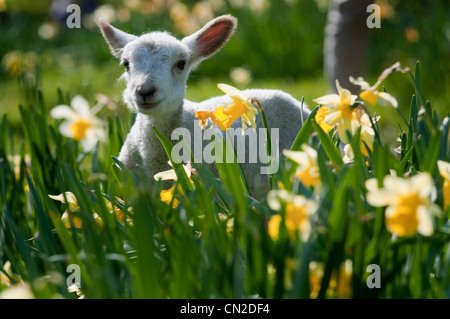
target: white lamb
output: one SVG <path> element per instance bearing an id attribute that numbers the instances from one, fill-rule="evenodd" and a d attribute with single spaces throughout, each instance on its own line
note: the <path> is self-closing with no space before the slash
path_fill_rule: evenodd
<path id="1" fill-rule="evenodd" d="M 154 126 L 169 139 L 174 128 L 186 128 L 193 134 L 196 123 L 194 112 L 202 110 L 212 110 L 231 101 L 228 96 L 220 96 L 198 103 L 192 102 L 185 99 L 186 82 L 191 71 L 198 66 L 201 61 L 219 51 L 231 37 L 237 25 L 237 19 L 229 15 L 224 15 L 212 20 L 198 31 L 180 41 L 168 33 L 156 31 L 137 36 L 126 33 L 101 20 L 97 22 L 115 58 L 119 58 L 126 71 L 123 76 L 128 84 L 122 97 L 132 111 L 137 113 L 135 121 L 119 154 L 119 159 L 128 169 L 147 179 L 150 188 L 154 181 L 153 177 L 156 173 L 169 169 L 167 155 L 152 128 Z M 282 149 L 289 149 L 302 125 L 302 119 L 306 119 L 310 111 L 303 105 L 303 116 L 301 103 L 288 94 L 278 90 L 251 89 L 242 92 L 247 96 L 259 100 L 265 112 L 269 126 L 273 128 L 279 128 L 279 137 L 278 150 L 280 155 Z M 267 177 L 261 175 L 261 163 L 244 163 L 242 166 L 251 190 L 267 189 L 262 182 Z M 259 114 L 256 121 L 258 129 L 264 127 Z M 240 119 L 233 123 L 232 128 L 242 127 Z"/>

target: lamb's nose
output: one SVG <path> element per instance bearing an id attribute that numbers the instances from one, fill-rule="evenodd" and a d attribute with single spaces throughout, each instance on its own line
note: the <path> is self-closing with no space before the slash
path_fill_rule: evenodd
<path id="1" fill-rule="evenodd" d="M 139 88 L 135 91 L 145 100 L 146 97 L 151 97 L 155 94 L 156 90 L 156 87 L 152 86 L 144 89 L 143 88 Z"/>

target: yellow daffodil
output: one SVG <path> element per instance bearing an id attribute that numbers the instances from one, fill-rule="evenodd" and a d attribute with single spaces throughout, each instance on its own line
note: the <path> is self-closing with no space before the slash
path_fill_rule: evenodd
<path id="1" fill-rule="evenodd" d="M 427 173 L 420 173 L 408 179 L 401 178 L 394 176 L 386 176 L 383 181 L 383 188 L 379 189 L 376 178 L 368 179 L 365 184 L 368 191 L 366 198 L 369 204 L 377 207 L 388 206 L 385 213 L 386 219 L 386 227 L 390 232 L 399 236 L 410 236 L 417 232 L 425 236 L 430 236 L 433 232 L 432 214 L 440 210 L 436 205 L 432 204 L 430 199 L 433 188 L 433 182 L 431 176 Z"/>
<path id="2" fill-rule="evenodd" d="M 390 104 L 396 108 L 398 107 L 398 103 L 395 97 L 385 92 L 379 92 L 378 90 L 382 82 L 393 72 L 398 71 L 405 72 L 406 70 L 400 69 L 400 64 L 401 63 L 397 62 L 390 67 L 384 70 L 378 78 L 376 83 L 372 86 L 361 77 L 356 78 L 350 77 L 350 82 L 355 85 L 360 86 L 362 91 L 360 94 L 361 99 L 362 99 L 371 105 L 383 105 Z"/>
<path id="3" fill-rule="evenodd" d="M 324 267 L 323 263 L 315 261 L 311 261 L 309 264 L 309 284 L 310 298 L 314 299 L 317 298 L 319 293 L 324 272 Z"/>
<path id="4" fill-rule="evenodd" d="M 338 94 L 330 94 L 314 99 L 315 102 L 321 104 L 321 105 L 330 107 L 328 113 L 325 117 L 324 122 L 327 125 L 332 127 L 336 126 L 338 131 L 339 136 L 344 143 L 348 143 L 348 140 L 346 131 L 352 132 L 352 123 L 354 119 L 354 114 L 355 108 L 354 104 L 357 98 L 357 95 L 352 95 L 350 91 L 342 88 L 336 79 L 336 85 Z"/>
<path id="5" fill-rule="evenodd" d="M 65 211 L 61 217 L 61 219 L 65 224 L 66 227 L 70 227 L 71 221 L 75 228 L 81 228 L 82 224 L 82 219 L 78 217 L 72 215 L 73 212 L 77 211 L 80 207 L 76 197 L 72 192 L 67 192 L 57 195 L 48 195 L 51 199 L 59 201 L 68 205 L 68 210 Z M 104 222 L 96 212 L 93 216 L 99 226 L 104 227 Z M 67 198 L 67 203 L 66 201 Z"/>
<path id="6" fill-rule="evenodd" d="M 308 145 L 303 143 L 302 147 L 302 151 L 297 151 L 283 150 L 282 153 L 288 158 L 299 164 L 295 176 L 307 187 L 320 185 L 320 177 L 318 164 L 317 159 L 317 151 Z"/>
<path id="7" fill-rule="evenodd" d="M 170 188 L 170 189 L 166 190 L 162 190 L 160 194 L 161 201 L 168 204 L 172 203 L 172 207 L 174 208 L 178 206 L 179 202 L 175 197 L 174 199 L 175 191 L 175 185 Z M 174 168 L 166 171 L 160 172 L 154 175 L 154 180 L 172 180 L 176 181 L 177 177 Z M 187 165 L 182 165 L 189 179 L 191 178 L 191 174 L 196 172 L 192 167 L 190 162 L 188 162 Z M 168 165 L 173 166 L 169 160 Z M 182 190 L 179 188 L 180 192 Z"/>
<path id="8" fill-rule="evenodd" d="M 284 190 L 272 190 L 267 195 L 267 201 L 270 208 L 279 211 L 284 207 L 284 222 L 289 232 L 289 236 L 293 238 L 296 232 L 300 230 L 301 239 L 306 242 L 311 232 L 310 216 L 314 214 L 317 208 L 317 203 L 301 195 L 295 195 Z M 268 225 L 268 232 L 272 239 L 277 240 L 278 236 L 279 227 L 282 220 L 281 216 L 279 214 L 275 214 L 270 219 Z"/>
<path id="9" fill-rule="evenodd" d="M 71 102 L 71 107 L 64 105 L 57 106 L 51 110 L 51 116 L 56 119 L 65 119 L 58 128 L 61 134 L 81 142 L 83 149 L 87 152 L 93 149 L 99 140 L 104 141 L 106 138 L 103 121 L 95 116 L 103 105 L 97 104 L 94 108 L 90 109 L 88 102 L 81 96 L 75 96 Z"/>
<path id="10" fill-rule="evenodd" d="M 19 275 L 13 273 L 11 263 L 8 259 L 3 266 L 3 271 L 0 271 L 0 283 L 7 287 L 11 287 L 13 283 L 12 284 L 11 279 L 18 283 L 22 281 Z"/>
<path id="11" fill-rule="evenodd" d="M 351 280 L 353 269 L 352 261 L 350 259 L 346 259 L 340 266 L 339 273 L 333 272 L 330 279 L 329 286 L 326 292 L 326 296 L 333 298 L 350 298 L 352 294 L 352 289 Z M 311 261 L 309 264 L 309 276 L 310 294 L 310 298 L 317 298 L 321 287 L 321 283 L 323 278 L 325 266 L 323 262 Z"/>
<path id="12" fill-rule="evenodd" d="M 360 135 L 360 147 L 362 154 L 366 157 L 370 156 L 367 148 L 368 147 L 370 151 L 373 151 L 373 145 L 374 141 L 375 133 L 374 129 L 372 128 L 372 124 L 369 117 L 367 113 L 363 112 L 359 112 L 359 110 L 355 112 L 356 119 L 359 125 L 352 125 L 352 135 L 355 134 L 355 130 L 360 127 L 361 128 Z M 345 163 L 353 162 L 354 158 L 354 154 L 350 144 L 344 145 L 344 151 L 345 155 L 343 159 Z M 378 121 L 379 117 L 371 119 L 374 123 Z"/>
<path id="13" fill-rule="evenodd" d="M 328 114 L 330 110 L 330 108 L 326 106 L 324 106 L 319 108 L 315 116 L 315 120 L 319 125 L 326 134 L 334 128 L 334 126 L 327 125 L 325 122 L 325 119 Z"/>
<path id="14" fill-rule="evenodd" d="M 252 103 L 252 99 L 247 97 L 247 96 L 237 89 L 231 86 L 224 84 L 217 84 L 218 88 L 232 98 L 232 102 L 223 106 L 219 106 L 213 111 L 199 111 L 195 112 L 195 117 L 199 120 L 199 124 L 202 129 L 206 129 L 208 119 L 211 119 L 212 125 L 217 125 L 220 129 L 224 131 L 229 128 L 231 128 L 231 124 L 239 118 L 241 118 L 243 129 L 243 133 L 247 129 L 247 125 L 249 125 L 256 129 L 256 116 L 258 113 L 258 109 Z"/>
<path id="15" fill-rule="evenodd" d="M 444 178 L 443 189 L 443 196 L 444 202 L 443 206 L 444 210 L 446 210 L 450 204 L 450 163 L 438 159 L 437 163 L 440 175 Z"/>
<path id="16" fill-rule="evenodd" d="M 349 258 L 341 264 L 338 275 L 334 275 L 330 280 L 329 286 L 331 289 L 331 295 L 332 297 L 336 296 L 338 298 L 342 298 L 346 299 L 351 297 L 352 293 L 352 287 L 351 283 L 353 268 L 352 262 Z"/>

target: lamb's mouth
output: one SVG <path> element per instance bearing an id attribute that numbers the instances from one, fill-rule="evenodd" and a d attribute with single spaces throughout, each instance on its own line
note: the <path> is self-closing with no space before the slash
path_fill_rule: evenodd
<path id="1" fill-rule="evenodd" d="M 140 107 L 147 110 L 155 108 L 160 102 L 153 102 L 149 103 L 140 103 L 138 104 L 139 106 Z"/>

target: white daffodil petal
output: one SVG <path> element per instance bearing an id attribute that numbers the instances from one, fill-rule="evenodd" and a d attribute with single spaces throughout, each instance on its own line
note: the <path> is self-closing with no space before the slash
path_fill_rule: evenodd
<path id="1" fill-rule="evenodd" d="M 87 152 L 89 152 L 94 149 L 98 141 L 98 138 L 91 134 L 87 134 L 89 133 L 87 131 L 85 138 L 80 141 L 84 151 Z"/>
<path id="2" fill-rule="evenodd" d="M 450 180 L 450 163 L 440 160 L 438 160 L 437 163 L 439 172 L 441 176 L 445 179 Z"/>
<path id="3" fill-rule="evenodd" d="M 346 144 L 344 147 L 344 155 L 343 159 L 344 163 L 349 163 L 354 161 L 354 155 L 353 151 L 351 147 L 351 144 Z"/>
<path id="4" fill-rule="evenodd" d="M 410 179 L 412 190 L 418 192 L 421 198 L 429 197 L 433 188 L 433 181 L 431 177 L 428 173 L 419 173 Z"/>
<path id="5" fill-rule="evenodd" d="M 379 190 L 378 186 L 378 182 L 376 178 L 373 178 L 366 180 L 365 185 L 366 189 L 370 192 L 377 192 Z"/>
<path id="6" fill-rule="evenodd" d="M 284 156 L 285 156 L 290 159 L 299 164 L 307 165 L 309 164 L 309 160 L 308 155 L 304 152 L 300 151 L 296 151 L 284 150 L 282 152 Z"/>
<path id="7" fill-rule="evenodd" d="M 325 124 L 329 125 L 330 126 L 334 126 L 340 122 L 341 116 L 341 112 L 337 110 L 331 109 L 324 119 Z"/>
<path id="8" fill-rule="evenodd" d="M 340 96 L 336 94 L 330 94 L 323 96 L 313 100 L 315 102 L 322 105 L 335 106 L 339 104 L 340 102 Z"/>
<path id="9" fill-rule="evenodd" d="M 433 224 L 431 214 L 425 206 L 419 206 L 417 210 L 418 226 L 417 231 L 421 234 L 425 236 L 429 236 L 433 234 Z"/>
<path id="10" fill-rule="evenodd" d="M 395 205 L 394 206 L 398 204 L 398 197 L 396 194 L 392 194 L 385 191 L 378 191 L 374 192 L 369 192 L 366 197 L 368 202 L 371 206 L 378 207 L 393 205 Z"/>
<path id="11" fill-rule="evenodd" d="M 248 97 L 239 90 L 231 86 L 226 84 L 221 83 L 216 86 L 226 94 L 234 99 L 235 98 L 240 99 L 238 100 L 244 101 L 248 100 Z"/>
<path id="12" fill-rule="evenodd" d="M 387 191 L 397 195 L 406 194 L 410 193 L 411 191 L 411 185 L 409 180 L 392 176 L 385 176 L 383 183 L 384 187 Z"/>
<path id="13" fill-rule="evenodd" d="M 48 195 L 51 199 L 56 200 L 61 202 L 66 203 L 66 199 L 69 204 L 73 204 L 78 205 L 77 199 L 76 199 L 75 195 L 71 192 L 67 192 L 57 195 Z M 65 194 L 65 198 L 64 196 Z"/>
<path id="14" fill-rule="evenodd" d="M 72 108 L 79 114 L 83 117 L 87 117 L 87 118 L 91 117 L 90 108 L 88 101 L 86 99 L 79 95 L 77 95 L 72 99 L 71 104 Z"/>
<path id="15" fill-rule="evenodd" d="M 311 233 L 311 225 L 309 220 L 307 219 L 302 223 L 300 225 L 300 230 L 301 240 L 304 242 L 306 242 L 308 239 Z"/>
<path id="16" fill-rule="evenodd" d="M 50 111 L 50 116 L 55 119 L 62 119 L 62 118 L 71 120 L 75 120 L 78 116 L 74 110 L 68 106 L 66 105 L 59 105 L 55 107 Z"/>
<path id="17" fill-rule="evenodd" d="M 356 79 L 352 76 L 350 76 L 349 79 L 350 83 L 361 87 L 361 90 L 366 90 L 370 88 L 370 84 L 361 77 L 356 78 Z"/>
<path id="18" fill-rule="evenodd" d="M 61 134 L 67 137 L 73 138 L 74 133 L 71 127 L 72 127 L 73 123 L 71 122 L 66 121 L 60 124 L 62 125 L 59 126 L 59 130 Z"/>
<path id="19" fill-rule="evenodd" d="M 350 142 L 347 131 L 348 132 L 349 132 L 351 136 L 352 132 L 352 122 L 350 121 L 346 121 L 344 122 L 340 122 L 337 126 L 337 130 L 340 140 L 345 144 L 349 144 Z"/>
<path id="20" fill-rule="evenodd" d="M 392 105 L 393 107 L 398 108 L 398 103 L 396 99 L 396 98 L 389 94 L 385 92 L 380 92 L 379 91 L 378 96 L 381 100 L 386 102 Z"/>
<path id="21" fill-rule="evenodd" d="M 267 202 L 269 206 L 271 209 L 279 211 L 281 208 L 281 202 L 287 202 L 291 201 L 292 197 L 290 193 L 285 190 L 272 190 L 268 192 L 267 197 Z"/>
<path id="22" fill-rule="evenodd" d="M 177 177 L 175 171 L 172 169 L 168 170 L 165 171 L 161 172 L 160 172 L 154 175 L 154 179 L 157 180 L 177 180 Z"/>
<path id="23" fill-rule="evenodd" d="M 302 146 L 302 150 L 307 154 L 309 158 L 315 161 L 317 160 L 317 151 L 308 145 L 307 144 L 303 144 Z"/>

